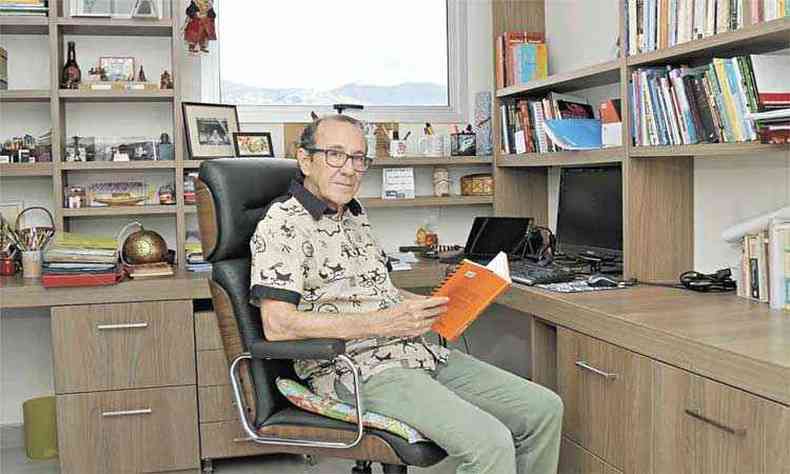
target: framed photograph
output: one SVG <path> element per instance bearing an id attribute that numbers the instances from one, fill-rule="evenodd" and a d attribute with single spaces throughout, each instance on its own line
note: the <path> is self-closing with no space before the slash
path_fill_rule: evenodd
<path id="1" fill-rule="evenodd" d="M 233 134 L 233 138 L 236 156 L 241 158 L 248 157 L 274 157 L 271 134 L 268 132 L 238 132 Z"/>
<path id="2" fill-rule="evenodd" d="M 235 105 L 182 102 L 183 118 L 186 134 L 189 156 L 193 159 L 205 159 L 234 156 L 233 134 L 239 132 L 238 112 Z"/>
<path id="3" fill-rule="evenodd" d="M 106 73 L 107 80 L 112 81 L 133 81 L 135 77 L 135 61 L 133 57 L 100 57 L 99 65 Z"/>

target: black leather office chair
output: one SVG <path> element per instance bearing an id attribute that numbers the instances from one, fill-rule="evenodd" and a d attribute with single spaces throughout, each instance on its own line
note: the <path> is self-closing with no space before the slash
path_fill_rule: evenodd
<path id="1" fill-rule="evenodd" d="M 362 427 L 361 423 L 351 424 L 309 413 L 293 406 L 276 390 L 275 379 L 280 376 L 295 378 L 292 367 L 292 359 L 337 359 L 352 367 L 354 375 L 359 374 L 351 359 L 344 355 L 345 341 L 330 339 L 270 342 L 265 340 L 259 309 L 249 304 L 250 268 L 249 240 L 272 199 L 286 193 L 291 180 L 299 175 L 296 161 L 284 159 L 214 159 L 201 164 L 196 190 L 198 206 L 198 216 L 204 257 L 214 265 L 209 283 L 226 355 L 231 364 L 230 377 L 242 427 L 251 440 L 266 447 L 260 452 L 316 454 L 357 460 L 353 473 L 370 473 L 370 462 L 381 462 L 385 473 L 405 473 L 410 465 L 424 467 L 432 465 L 443 459 L 447 454 L 435 444 L 422 442 L 413 444 L 388 432 Z"/>

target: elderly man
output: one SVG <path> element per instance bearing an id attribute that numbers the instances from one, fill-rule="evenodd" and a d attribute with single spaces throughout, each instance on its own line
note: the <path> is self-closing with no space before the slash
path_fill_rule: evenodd
<path id="1" fill-rule="evenodd" d="M 374 237 L 364 209 L 354 197 L 371 162 L 367 157 L 362 123 L 345 115 L 333 115 L 314 121 L 303 131 L 297 156 L 304 182 L 292 182 L 288 195 L 274 201 L 258 225 L 250 244 L 252 253 L 251 298 L 260 307 L 266 338 L 273 341 L 318 338 L 338 338 L 347 340 L 347 352 L 359 366 L 363 382 L 361 390 L 367 409 L 404 421 L 418 429 L 459 461 L 458 473 L 527 474 L 556 473 L 563 406 L 558 396 L 545 388 L 465 354 L 425 342 L 423 336 L 446 309 L 447 298 L 425 297 L 395 288 L 389 277 L 386 257 Z M 296 373 L 318 393 L 352 402 L 351 373 L 343 365 L 334 366 L 331 361 L 312 360 L 295 362 Z"/>

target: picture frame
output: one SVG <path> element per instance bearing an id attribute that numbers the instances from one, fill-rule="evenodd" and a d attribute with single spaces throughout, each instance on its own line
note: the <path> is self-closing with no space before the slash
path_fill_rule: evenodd
<path id="1" fill-rule="evenodd" d="M 233 134 L 239 132 L 239 123 L 236 105 L 216 104 L 192 102 L 182 102 L 183 119 L 187 142 L 187 148 L 190 159 L 207 159 L 225 157 L 235 157 Z"/>
<path id="2" fill-rule="evenodd" d="M 235 152 L 235 156 L 240 158 L 259 157 L 274 157 L 274 152 L 272 142 L 271 133 L 267 132 L 237 132 L 233 134 L 233 139 Z"/>
<path id="3" fill-rule="evenodd" d="M 99 65 L 105 72 L 108 81 L 133 81 L 135 77 L 135 59 L 132 57 L 111 57 L 105 56 L 99 58 Z"/>

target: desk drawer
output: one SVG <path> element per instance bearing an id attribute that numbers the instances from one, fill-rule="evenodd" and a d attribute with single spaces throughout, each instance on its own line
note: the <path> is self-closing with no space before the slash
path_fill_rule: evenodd
<path id="1" fill-rule="evenodd" d="M 116 304 L 55 307 L 52 311 L 52 338 L 55 375 L 55 391 L 60 394 L 190 384 L 195 384 L 195 348 L 191 301 L 166 301 Z"/>
<path id="2" fill-rule="evenodd" d="M 183 470 L 199 468 L 197 408 L 195 386 L 134 390 L 57 396 L 59 454 L 62 474 L 118 474 Z"/>
<path id="3" fill-rule="evenodd" d="M 558 472 L 560 474 L 622 474 L 621 472 L 610 466 L 597 457 L 587 451 L 574 442 L 565 437 L 562 438 Z"/>
<path id="4" fill-rule="evenodd" d="M 790 409 L 742 391 L 661 363 L 656 363 L 655 370 L 656 395 L 655 400 L 655 442 L 653 459 L 656 464 L 654 472 L 680 474 L 706 472 L 726 474 L 753 473 L 790 473 Z"/>
<path id="5" fill-rule="evenodd" d="M 649 359 L 604 342 L 561 327 L 558 331 L 558 392 L 565 404 L 565 413 L 563 421 L 563 433 L 581 446 L 621 471 L 632 473 L 642 473 L 649 472 L 650 439 L 652 387 L 652 363 Z"/>

